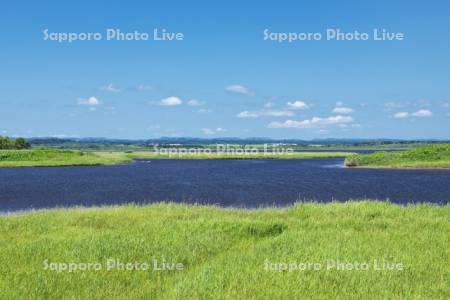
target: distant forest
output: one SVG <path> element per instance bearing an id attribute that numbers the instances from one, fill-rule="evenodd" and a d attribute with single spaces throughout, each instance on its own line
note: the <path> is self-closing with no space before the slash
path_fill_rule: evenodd
<path id="1" fill-rule="evenodd" d="M 0 136 L 0 149 L 27 149 L 31 147 L 31 146 L 30 142 L 23 138 L 19 137 L 14 139 L 7 137 Z"/>

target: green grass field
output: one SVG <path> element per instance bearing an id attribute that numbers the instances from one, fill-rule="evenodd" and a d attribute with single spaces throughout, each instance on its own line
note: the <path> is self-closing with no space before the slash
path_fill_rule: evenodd
<path id="1" fill-rule="evenodd" d="M 332 158 L 344 158 L 353 154 L 355 154 L 350 152 L 324 152 L 320 151 L 284 153 L 264 153 L 264 152 L 240 154 L 230 153 L 181 153 L 164 153 L 140 151 L 128 153 L 126 155 L 131 158 L 166 159 L 309 159 Z"/>
<path id="2" fill-rule="evenodd" d="M 157 204 L 143 207 L 133 206 L 47 210 L 0 217 L 0 299 L 309 299 L 450 299 L 450 206 L 417 205 L 401 206 L 387 203 L 366 201 L 324 204 L 300 204 L 287 208 L 250 210 L 168 204 Z M 154 258 L 159 268 L 163 262 L 183 264 L 183 270 L 153 270 Z M 134 270 L 120 270 L 120 265 L 107 265 L 107 259 L 133 264 Z M 83 271 L 80 263 L 100 264 Z M 66 263 L 73 263 L 71 272 L 62 270 Z M 350 263 L 359 270 L 350 270 L 341 263 Z M 377 266 L 384 270 L 374 270 L 374 260 L 378 260 Z M 145 268 L 144 263 L 149 263 L 149 270 L 135 270 Z M 306 267 L 307 263 L 314 264 L 314 268 Z"/>
<path id="3" fill-rule="evenodd" d="M 84 152 L 72 150 L 40 149 L 34 149 L 32 150 L 0 150 L 0 167 L 13 167 L 36 166 L 62 166 L 85 165 L 104 165 L 131 162 L 131 159 L 120 153 L 100 153 Z"/>
<path id="4" fill-rule="evenodd" d="M 450 168 L 450 144 L 437 144 L 433 145 L 428 145 L 410 149 L 411 150 L 396 152 L 385 152 L 383 151 L 365 155 L 359 154 L 352 155 L 346 158 L 345 163 L 347 166 L 354 167 L 380 167 L 403 168 Z"/>
<path id="5" fill-rule="evenodd" d="M 262 153 L 240 154 L 221 154 L 214 153 L 206 154 L 202 153 L 194 154 L 183 154 L 179 155 L 150 152 L 87 152 L 75 150 L 45 149 L 34 149 L 32 150 L 0 150 L 0 167 L 14 167 L 37 166 L 64 166 L 87 165 L 106 165 L 122 163 L 128 163 L 137 158 L 152 159 L 303 159 L 326 158 L 343 158 L 352 154 L 347 152 L 299 152 L 288 154 L 268 154 Z"/>

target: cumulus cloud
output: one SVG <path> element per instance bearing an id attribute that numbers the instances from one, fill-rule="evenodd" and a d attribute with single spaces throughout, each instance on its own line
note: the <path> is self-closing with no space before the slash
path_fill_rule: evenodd
<path id="1" fill-rule="evenodd" d="M 225 87 L 225 90 L 232 93 L 235 93 L 248 96 L 253 96 L 254 94 L 255 93 L 248 88 L 244 86 L 237 84 L 233 85 L 230 85 Z"/>
<path id="2" fill-rule="evenodd" d="M 412 113 L 406 112 L 399 112 L 393 115 L 394 118 L 402 119 L 406 118 L 415 117 L 430 117 L 433 115 L 432 111 L 425 109 L 421 109 L 417 111 Z"/>
<path id="3" fill-rule="evenodd" d="M 410 117 L 410 114 L 407 112 L 399 112 L 393 115 L 395 116 L 392 117 L 397 118 L 406 118 Z"/>
<path id="4" fill-rule="evenodd" d="M 256 118 L 260 116 L 261 115 L 257 112 L 245 111 L 240 112 L 237 116 L 237 117 L 242 118 Z"/>
<path id="5" fill-rule="evenodd" d="M 430 117 L 434 114 L 429 110 L 425 109 L 422 109 L 412 114 L 412 116 L 417 117 Z"/>
<path id="6" fill-rule="evenodd" d="M 182 104 L 182 100 L 179 98 L 174 96 L 170 96 L 170 97 L 165 98 L 159 101 L 159 104 L 163 106 L 175 106 L 180 105 Z"/>
<path id="7" fill-rule="evenodd" d="M 405 104 L 396 102 L 386 102 L 388 103 L 384 103 L 384 107 L 389 110 L 399 108 L 405 107 Z"/>
<path id="8" fill-rule="evenodd" d="M 332 110 L 333 113 L 340 114 L 350 114 L 354 112 L 354 109 L 349 107 L 344 107 L 344 103 L 340 101 L 336 102 L 336 107 Z"/>
<path id="9" fill-rule="evenodd" d="M 210 135 L 215 134 L 214 130 L 213 130 L 209 128 L 203 128 L 202 130 L 203 134 L 208 135 Z"/>
<path id="10" fill-rule="evenodd" d="M 190 106 L 200 106 L 204 104 L 205 103 L 201 101 L 196 99 L 192 99 L 190 100 L 186 103 Z"/>
<path id="11" fill-rule="evenodd" d="M 100 105 L 101 103 L 97 97 L 91 96 L 92 97 L 84 98 L 80 98 L 78 99 L 78 103 L 79 105 L 96 106 Z"/>
<path id="12" fill-rule="evenodd" d="M 203 128 L 202 130 L 203 134 L 208 135 L 212 135 L 218 133 L 226 132 L 227 131 L 226 129 L 221 127 L 213 128 L 214 129 L 208 128 Z"/>
<path id="13" fill-rule="evenodd" d="M 338 106 L 334 108 L 332 112 L 338 114 L 350 114 L 354 112 L 354 109 L 348 107 Z"/>
<path id="14" fill-rule="evenodd" d="M 298 101 L 289 102 L 288 101 L 287 106 L 289 109 L 293 109 L 300 110 L 308 109 L 309 107 L 304 101 L 296 100 Z"/>
<path id="15" fill-rule="evenodd" d="M 279 117 L 282 116 L 292 116 L 295 114 L 291 111 L 285 110 L 269 110 L 271 111 L 266 111 L 265 110 L 264 115 L 269 116 Z"/>
<path id="16" fill-rule="evenodd" d="M 108 92 L 113 92 L 115 93 L 120 92 L 120 89 L 116 87 L 111 83 L 110 84 L 100 87 L 100 90 Z"/>
<path id="17" fill-rule="evenodd" d="M 301 129 L 321 127 L 332 125 L 346 124 L 353 123 L 354 119 L 349 116 L 344 116 L 339 115 L 335 116 L 331 116 L 326 118 L 317 117 L 313 117 L 313 118 L 300 121 L 292 120 L 287 120 L 284 122 L 272 122 L 268 124 L 267 128 L 297 128 Z"/>
<path id="18" fill-rule="evenodd" d="M 153 88 L 153 87 L 148 85 L 142 84 L 138 85 L 136 88 L 136 90 L 141 91 L 145 91 L 152 90 Z"/>
<path id="19" fill-rule="evenodd" d="M 156 131 L 160 129 L 161 127 L 161 126 L 157 124 L 158 125 L 151 125 L 147 127 L 147 130 L 150 131 Z"/>
<path id="20" fill-rule="evenodd" d="M 287 110 L 262 110 L 260 111 L 243 111 L 238 114 L 237 117 L 242 118 L 256 118 L 266 116 L 278 117 L 283 116 L 292 116 L 295 114 L 291 111 Z"/>

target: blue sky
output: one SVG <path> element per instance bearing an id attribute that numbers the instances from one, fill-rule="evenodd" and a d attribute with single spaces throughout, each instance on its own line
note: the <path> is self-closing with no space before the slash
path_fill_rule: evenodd
<path id="1" fill-rule="evenodd" d="M 311 138 L 450 138 L 450 20 L 448 13 L 450 6 L 447 1 L 420 2 L 406 1 L 340 1 L 223 1 L 76 1 L 61 3 L 54 1 L 11 1 L 2 5 L 0 24 L 2 31 L 0 42 L 0 135 L 135 138 L 151 138 L 163 136 Z M 152 33 L 154 28 L 184 33 L 183 41 L 75 41 L 71 43 L 43 40 L 43 30 L 60 33 L 104 32 L 108 28 L 117 28 L 124 32 L 138 31 Z M 332 40 L 281 42 L 264 40 L 264 29 L 274 32 L 323 32 L 337 27 L 344 32 L 371 32 L 375 29 L 404 33 L 403 41 L 341 41 Z"/>

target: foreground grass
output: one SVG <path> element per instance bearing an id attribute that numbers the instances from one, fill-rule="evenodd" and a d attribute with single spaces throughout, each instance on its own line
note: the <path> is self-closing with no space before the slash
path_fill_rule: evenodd
<path id="1" fill-rule="evenodd" d="M 158 204 L 144 207 L 130 206 L 84 209 L 52 210 L 0 217 L 0 299 L 50 298 L 57 299 L 294 299 L 312 298 L 331 299 L 403 298 L 410 299 L 450 299 L 450 206 L 417 205 L 404 207 L 382 202 L 350 202 L 338 204 L 299 204 L 289 208 L 279 209 L 244 210 L 169 204 Z M 182 263 L 186 269 L 179 271 L 133 270 L 106 270 L 105 262 L 108 258 L 129 262 L 152 262 L 152 260 Z M 44 260 L 61 263 L 101 262 L 103 268 L 99 270 L 63 272 L 44 270 Z M 266 262 L 279 263 L 319 263 L 324 267 L 320 270 L 288 271 L 266 270 Z M 370 270 L 347 270 L 327 269 L 328 260 L 356 263 L 368 262 Z M 373 270 L 374 259 L 403 264 L 404 270 Z"/>
<path id="2" fill-rule="evenodd" d="M 377 152 L 370 154 L 363 155 L 361 154 L 357 154 L 347 157 L 345 161 L 345 165 L 352 167 L 381 167 L 404 168 L 450 168 L 450 144 L 438 144 L 434 145 L 423 146 L 400 152 Z"/>
<path id="3" fill-rule="evenodd" d="M 35 149 L 33 150 L 0 150 L 0 167 L 13 167 L 36 166 L 62 166 L 85 165 L 104 165 L 129 162 L 132 160 L 121 153 L 96 153 L 67 150 L 45 149 Z"/>
<path id="4" fill-rule="evenodd" d="M 353 154 L 349 152 L 304 152 L 282 153 L 270 153 L 266 152 L 242 153 L 243 154 L 222 152 L 202 153 L 162 153 L 146 151 L 138 151 L 125 154 L 130 158 L 143 159 L 147 158 L 150 159 L 309 159 L 332 158 L 344 158 Z"/>

